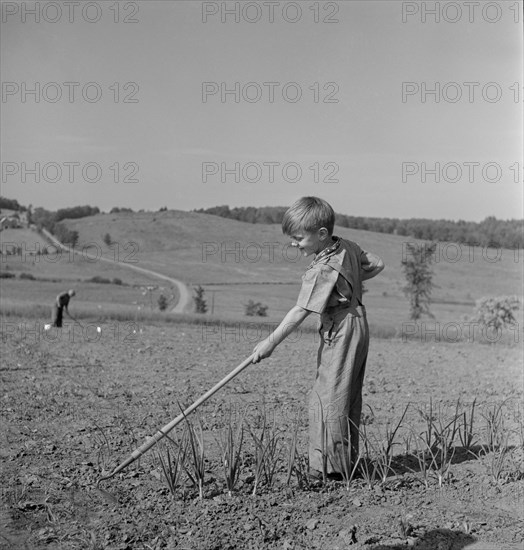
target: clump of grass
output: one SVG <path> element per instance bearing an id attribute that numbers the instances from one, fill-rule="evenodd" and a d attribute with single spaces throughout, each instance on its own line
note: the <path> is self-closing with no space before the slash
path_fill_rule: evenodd
<path id="1" fill-rule="evenodd" d="M 368 488 L 372 488 L 377 478 L 383 485 L 387 480 L 389 473 L 395 474 L 392 464 L 393 460 L 393 450 L 395 445 L 398 444 L 395 440 L 397 434 L 403 423 L 409 407 L 408 403 L 398 421 L 393 424 L 388 420 L 384 433 L 377 436 L 372 436 L 368 431 L 367 427 L 367 422 L 363 422 L 359 432 L 361 438 L 363 442 L 364 452 L 359 454 L 358 460 L 361 474 L 366 483 Z M 374 417 L 373 411 L 371 409 L 372 417 Z"/>
<path id="2" fill-rule="evenodd" d="M 486 445 L 487 451 L 495 451 L 500 448 L 504 441 L 504 434 L 505 430 L 503 412 L 504 402 L 497 404 L 493 404 L 492 407 L 488 408 L 485 414 L 482 414 L 486 422 L 486 427 L 487 443 Z"/>
<path id="3" fill-rule="evenodd" d="M 350 417 L 346 417 L 346 427 L 348 436 L 344 444 L 334 448 L 338 449 L 336 456 L 332 458 L 332 460 L 336 466 L 336 468 L 341 474 L 347 490 L 349 489 L 360 463 L 360 454 L 356 459 L 354 464 L 352 464 L 352 452 L 351 429 L 350 431 L 351 423 Z M 343 420 L 339 419 L 341 434 L 343 431 Z"/>
<path id="4" fill-rule="evenodd" d="M 427 489 L 429 485 L 429 477 L 434 476 L 437 480 L 440 488 L 449 479 L 450 469 L 455 452 L 453 444 L 457 434 L 461 434 L 458 421 L 461 416 L 459 412 L 460 403 L 458 400 L 452 420 L 443 420 L 442 415 L 434 410 L 432 398 L 430 401 L 429 414 L 419 409 L 419 412 L 426 423 L 426 430 L 419 434 L 413 434 L 416 447 L 416 456 L 419 466 L 419 470 L 422 474 Z M 464 437 L 467 437 L 467 428 Z"/>
<path id="5" fill-rule="evenodd" d="M 360 466 L 360 473 L 368 489 L 370 489 L 374 487 L 376 477 L 377 467 L 373 459 L 373 455 L 370 434 L 368 435 L 367 424 L 365 421 L 359 430 L 359 433 L 362 440 L 364 451 L 363 453 L 360 449 L 358 459 Z"/>
<path id="6" fill-rule="evenodd" d="M 298 439 L 299 419 L 298 416 L 295 420 L 288 447 L 287 465 L 286 472 L 286 484 L 290 485 L 293 473 L 297 479 L 297 483 L 300 489 L 309 488 L 310 486 L 308 474 L 309 466 L 309 461 L 308 457 L 301 454 L 298 448 Z"/>
<path id="7" fill-rule="evenodd" d="M 395 473 L 391 466 L 393 458 L 393 448 L 396 443 L 395 440 L 396 435 L 403 422 L 409 407 L 409 402 L 405 408 L 398 422 L 393 425 L 388 421 L 386 425 L 385 433 L 377 447 L 376 458 L 377 469 L 381 482 L 385 483 L 390 472 Z"/>
<path id="8" fill-rule="evenodd" d="M 239 422 L 235 430 L 233 423 L 231 410 L 227 419 L 227 423 L 221 433 L 220 439 L 218 441 L 221 453 L 221 458 L 225 482 L 230 496 L 235 488 L 239 478 L 242 467 L 242 447 L 244 439 L 244 434 L 243 417 Z"/>
<path id="9" fill-rule="evenodd" d="M 263 478 L 268 487 L 272 486 L 282 449 L 281 442 L 281 434 L 275 423 L 268 424 L 265 408 L 259 416 L 260 424 L 260 431 L 258 435 L 248 423 L 247 427 L 255 446 L 255 457 L 254 480 L 253 495 L 255 495 L 258 487 Z"/>
<path id="10" fill-rule="evenodd" d="M 205 475 L 205 450 L 202 424 L 200 419 L 197 415 L 197 429 L 184 414 L 184 418 L 186 422 L 188 447 L 187 458 L 182 464 L 184 471 L 193 485 L 198 488 L 200 500 L 204 498 L 204 490 L 203 490 Z"/>
<path id="11" fill-rule="evenodd" d="M 476 397 L 472 402 L 468 418 L 467 411 L 462 412 L 462 425 L 459 431 L 459 436 L 462 447 L 468 452 L 472 452 L 471 451 L 473 447 L 476 442 L 476 437 L 474 431 L 474 417 L 476 401 Z M 457 406 L 458 408 L 458 401 Z"/>
<path id="12" fill-rule="evenodd" d="M 491 454 L 489 462 L 489 471 L 493 480 L 497 483 L 501 479 L 502 473 L 506 470 L 505 466 L 507 461 L 509 451 L 509 447 L 507 444 L 508 440 L 508 436 L 506 435 L 504 442 L 497 447 Z"/>
<path id="13" fill-rule="evenodd" d="M 159 461 L 167 484 L 170 492 L 174 496 L 176 496 L 176 491 L 177 483 L 185 461 L 187 446 L 187 440 L 184 433 L 181 441 L 176 444 L 172 443 L 176 453 L 171 454 L 169 446 L 166 443 L 164 454 L 161 449 L 157 449 L 157 457 Z"/>
<path id="14" fill-rule="evenodd" d="M 418 470 L 422 475 L 425 487 L 427 490 L 429 487 L 429 471 L 428 458 L 427 443 L 422 436 L 414 433 L 413 430 L 413 440 L 415 444 L 415 456 L 417 460 L 418 466 Z M 413 473 L 416 471 L 412 469 Z"/>
<path id="15" fill-rule="evenodd" d="M 111 447 L 108 439 L 105 433 L 101 427 L 94 421 L 95 426 L 100 433 L 101 434 L 97 435 L 96 431 L 93 437 L 94 443 L 98 446 L 97 457 L 97 467 L 100 472 L 111 471 L 109 456 L 111 452 Z"/>
<path id="16" fill-rule="evenodd" d="M 426 422 L 426 429 L 423 433 L 426 446 L 430 448 L 434 451 L 444 446 L 451 447 L 453 444 L 457 434 L 460 433 L 460 425 L 458 421 L 461 415 L 458 411 L 461 403 L 458 399 L 455 409 L 455 413 L 450 421 L 444 420 L 440 410 L 436 411 L 433 408 L 433 403 L 430 397 L 430 406 L 429 413 L 426 414 L 423 410 L 419 409 L 419 413 Z"/>

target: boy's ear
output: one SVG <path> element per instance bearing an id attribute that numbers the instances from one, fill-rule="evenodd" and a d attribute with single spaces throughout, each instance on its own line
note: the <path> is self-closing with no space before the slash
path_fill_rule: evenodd
<path id="1" fill-rule="evenodd" d="M 329 237 L 329 233 L 327 229 L 328 228 L 322 227 L 318 230 L 318 235 L 321 240 L 323 240 Z"/>

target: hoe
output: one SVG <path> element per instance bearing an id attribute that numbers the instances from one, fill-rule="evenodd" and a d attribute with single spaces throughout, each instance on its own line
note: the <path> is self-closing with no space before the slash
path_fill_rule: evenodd
<path id="1" fill-rule="evenodd" d="M 111 478 L 123 470 L 129 465 L 139 458 L 158 442 L 163 438 L 199 406 L 241 372 L 249 365 L 251 364 L 254 357 L 254 353 L 244 361 L 213 387 L 198 399 L 178 416 L 166 425 L 157 431 L 154 435 L 147 439 L 145 443 L 134 451 L 130 456 L 110 473 L 100 478 L 97 483 Z"/>

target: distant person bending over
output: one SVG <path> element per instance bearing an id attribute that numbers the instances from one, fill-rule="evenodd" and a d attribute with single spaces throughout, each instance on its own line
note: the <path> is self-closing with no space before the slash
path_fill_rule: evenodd
<path id="1" fill-rule="evenodd" d="M 56 299 L 53 307 L 52 322 L 52 326 L 57 327 L 62 327 L 63 313 L 64 308 L 69 315 L 68 308 L 69 302 L 71 297 L 75 296 L 75 291 L 71 289 L 58 295 Z"/>
<path id="2" fill-rule="evenodd" d="M 285 212 L 282 223 L 283 233 L 291 237 L 293 246 L 298 247 L 304 256 L 314 255 L 314 259 L 305 272 L 297 302 L 270 336 L 256 345 L 253 359 L 255 363 L 271 355 L 274 349 L 312 312 L 320 315 L 320 339 L 315 382 L 310 396 L 309 413 L 309 457 L 310 477 L 322 480 L 324 470 L 330 479 L 340 479 L 347 470 L 357 464 L 359 453 L 359 429 L 362 404 L 362 390 L 369 343 L 369 332 L 365 309 L 362 303 L 362 281 L 374 277 L 384 269 L 383 261 L 377 256 L 360 248 L 355 242 L 333 236 L 335 216 L 332 207 L 324 200 L 314 197 L 302 197 Z"/>

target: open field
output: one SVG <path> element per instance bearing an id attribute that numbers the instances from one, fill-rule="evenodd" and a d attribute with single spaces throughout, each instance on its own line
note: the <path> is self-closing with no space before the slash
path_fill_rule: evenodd
<path id="1" fill-rule="evenodd" d="M 0 548 L 115 549 L 324 549 L 399 550 L 409 545 L 418 550 L 523 549 L 524 442 L 522 348 L 522 308 L 517 313 L 518 324 L 489 345 L 479 332 L 464 334 L 476 300 L 482 296 L 519 295 L 522 304 L 522 251 L 492 250 L 441 245 L 434 269 L 433 318 L 411 324 L 400 265 L 406 238 L 361 231 L 336 231 L 383 257 L 387 267 L 381 276 L 366 283 L 365 303 L 373 337 L 364 388 L 364 442 L 370 443 L 363 463 L 374 465 L 376 475 L 318 486 L 307 482 L 299 473 L 306 449 L 307 397 L 314 380 L 317 339 L 314 316 L 275 351 L 273 357 L 247 369 L 199 409 L 205 447 L 203 499 L 183 471 L 169 491 L 156 451 L 152 451 L 113 479 L 96 488 L 96 479 L 126 458 L 132 450 L 246 358 L 256 342 L 265 337 L 296 300 L 301 275 L 310 260 L 294 256 L 278 226 L 252 225 L 207 215 L 172 211 L 157 213 L 105 215 L 65 222 L 80 233 L 79 256 L 2 255 L 0 269 L 16 276 L 0 280 L 2 421 L 0 436 L 2 502 Z M 162 291 L 176 304 L 176 291 L 162 281 L 127 268 L 126 262 L 137 259 L 137 265 L 206 289 L 207 315 L 161 313 L 156 304 Z M 244 427 L 240 475 L 230 495 L 227 489 L 219 441 L 228 425 Z M 67 319 L 63 330 L 44 331 L 55 295 L 71 286 L 77 290 L 70 311 L 84 326 Z M 266 438 L 276 441 L 273 477 L 258 476 L 256 436 L 260 438 L 266 417 Z M 27 251 L 48 245 L 35 231 L 19 229 L 1 232 L 2 252 L 8 243 L 25 244 Z M 393 441 L 390 465 L 381 476 L 379 448 L 409 406 Z M 268 305 L 268 317 L 245 317 L 244 307 L 249 299 Z M 296 428 L 298 454 L 288 483 L 289 449 Z M 122 284 L 88 282 L 96 275 Z M 176 441 L 188 431 L 182 425 L 172 433 Z M 112 248 L 102 241 L 106 232 L 112 236 Z M 99 253 L 117 263 L 108 264 L 96 258 Z M 167 445 L 157 446 L 165 460 Z M 448 442 L 450 425 L 457 428 Z"/>
<path id="2" fill-rule="evenodd" d="M 268 321 L 277 322 L 295 302 L 302 274 L 310 260 L 299 257 L 277 225 L 254 225 L 209 215 L 176 211 L 158 212 L 104 214 L 65 222 L 69 228 L 79 232 L 80 238 L 76 249 L 83 253 L 82 257 L 63 254 L 57 262 L 51 254 L 33 263 L 31 257 L 3 257 L 1 267 L 19 275 L 24 272 L 40 278 L 56 279 L 58 283 L 42 286 L 42 294 L 32 285 L 15 284 L 12 280 L 3 280 L 2 301 L 47 304 L 58 291 L 71 285 L 81 286 L 74 303 L 82 310 L 90 312 L 96 306 L 106 304 L 124 309 L 155 307 L 160 292 L 169 293 L 176 302 L 176 291 L 164 282 L 127 268 L 130 263 L 179 279 L 191 288 L 199 284 L 204 287 L 209 316 L 243 318 L 246 304 L 250 299 L 268 306 Z M 491 249 L 439 242 L 434 265 L 433 320 L 427 321 L 439 324 L 461 323 L 472 314 L 476 300 L 485 296 L 518 295 L 522 301 L 522 270 L 524 255 L 521 250 Z M 412 238 L 341 228 L 337 233 L 380 255 L 387 265 L 384 272 L 366 284 L 367 292 L 365 297 L 370 323 L 383 334 L 401 334 L 404 323 L 409 322 L 408 303 L 402 291 L 405 282 L 400 266 L 407 242 L 418 242 Z M 0 236 L 2 243 L 24 243 L 28 251 L 39 247 L 47 245 L 37 233 L 21 229 L 4 231 Z M 131 286 L 117 290 L 114 285 L 93 285 L 81 283 L 94 276 L 119 279 Z M 160 286 L 143 298 L 134 286 Z M 113 242 L 109 248 L 102 239 L 108 232 Z M 97 260 L 98 256 L 117 261 L 113 265 Z M 521 327 L 523 318 L 521 309 L 517 318 Z"/>
<path id="3" fill-rule="evenodd" d="M 137 251 L 136 258 L 148 267 L 178 278 L 191 285 L 195 284 L 278 282 L 296 283 L 311 259 L 296 256 L 297 251 L 289 247 L 289 239 L 282 235 L 279 225 L 250 224 L 204 214 L 175 211 L 151 213 L 105 214 L 66 222 L 68 227 L 79 232 L 81 247 L 84 243 L 97 242 L 103 248 L 102 236 L 109 232 L 114 241 L 120 243 L 121 253 L 125 244 L 133 243 Z M 484 295 L 521 294 L 520 277 L 524 260 L 522 251 L 497 250 L 440 243 L 434 266 L 436 288 L 433 296 L 438 300 L 455 301 L 472 301 Z M 358 242 L 364 248 L 376 253 L 384 259 L 387 267 L 380 277 L 368 283 L 369 293 L 401 296 L 404 280 L 400 267 L 407 242 L 422 242 L 412 238 L 336 227 L 336 234 Z"/>
<path id="4" fill-rule="evenodd" d="M 523 438 L 521 349 L 517 346 L 410 342 L 373 339 L 364 389 L 366 422 L 369 435 L 380 440 L 388 424 L 398 422 L 407 403 L 409 408 L 395 439 L 392 468 L 384 480 L 354 479 L 350 485 L 333 481 L 321 486 L 299 486 L 296 475 L 286 484 L 288 448 L 295 424 L 298 428 L 297 448 L 302 456 L 306 449 L 307 395 L 314 379 L 315 336 L 308 334 L 282 344 L 271 358 L 247 369 L 199 409 L 205 444 L 204 499 L 182 473 L 171 495 L 154 450 L 97 490 L 96 481 L 103 470 L 109 471 L 158 428 L 179 414 L 179 404 L 189 404 L 249 355 L 255 334 L 244 331 L 204 331 L 198 325 L 142 324 L 138 333 L 104 330 L 98 340 L 74 339 L 67 332 L 53 340 L 15 333 L 2 338 L 1 436 L 3 509 L 0 548 L 129 549 L 195 549 L 250 548 L 399 550 L 409 544 L 420 550 L 471 548 L 470 544 L 482 542 L 491 550 L 522 548 Z M 239 480 L 230 496 L 226 490 L 218 440 L 223 427 L 242 420 L 260 435 L 262 410 L 278 437 L 279 456 L 271 486 L 262 479 L 253 496 L 256 457 L 252 439 L 246 430 Z M 414 435 L 425 432 L 424 413 L 443 420 L 453 417 L 460 398 L 460 411 L 468 412 L 476 399 L 471 452 L 466 452 L 457 434 L 451 450 L 450 470 L 439 488 L 436 468 L 425 475 L 416 459 Z M 488 447 L 491 413 L 500 409 L 501 448 Z M 184 431 L 181 426 L 171 434 L 178 440 Z M 497 477 L 492 470 L 503 458 Z"/>

